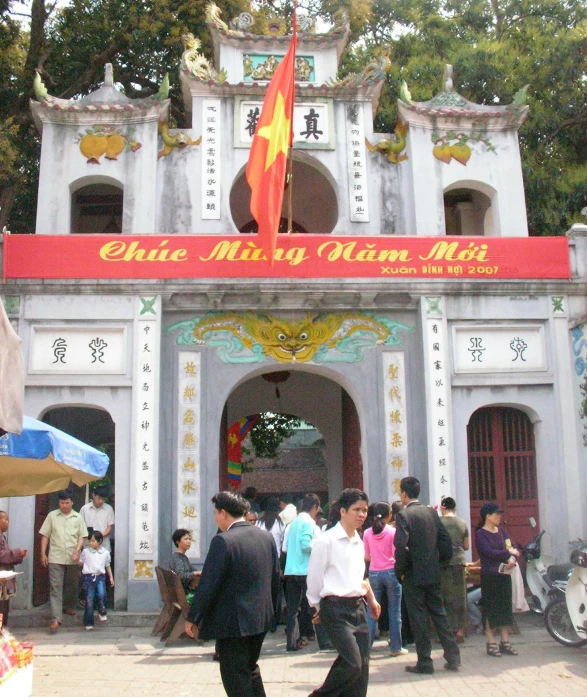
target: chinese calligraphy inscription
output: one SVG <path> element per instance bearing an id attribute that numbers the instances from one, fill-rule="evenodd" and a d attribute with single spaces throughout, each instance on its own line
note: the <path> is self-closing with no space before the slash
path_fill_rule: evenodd
<path id="1" fill-rule="evenodd" d="M 405 388 L 405 360 L 403 352 L 384 352 L 382 356 L 384 381 L 384 408 L 386 416 L 385 422 L 388 493 L 390 497 L 396 498 L 399 491 L 399 483 L 401 478 L 409 474 L 408 461 L 408 453 Z"/>
<path id="2" fill-rule="evenodd" d="M 352 222 L 369 222 L 368 188 L 366 166 L 364 124 L 362 107 L 350 103 L 347 107 L 346 129 L 348 172 L 348 181 L 350 201 L 350 218 Z"/>
<path id="3" fill-rule="evenodd" d="M 201 356 L 199 352 L 180 351 L 178 357 L 178 392 L 177 413 L 178 417 L 177 468 L 177 527 L 192 530 L 192 546 L 189 551 L 189 556 L 193 558 L 200 557 L 201 522 L 199 513 L 201 504 L 200 497 L 200 399 L 201 391 L 200 372 Z"/>
<path id="4" fill-rule="evenodd" d="M 220 187 L 221 175 L 221 141 L 220 137 L 221 117 L 221 101 L 217 99 L 203 99 L 202 104 L 202 127 L 201 176 L 201 203 L 202 207 L 201 218 L 205 220 L 220 219 L 220 205 L 221 191 Z M 255 122 L 252 133 L 256 126 Z"/>

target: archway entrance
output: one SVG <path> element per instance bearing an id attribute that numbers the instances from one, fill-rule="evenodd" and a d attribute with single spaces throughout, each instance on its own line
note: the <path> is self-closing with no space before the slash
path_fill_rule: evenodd
<path id="1" fill-rule="evenodd" d="M 361 453 L 361 431 L 357 409 L 351 397 L 337 382 L 321 375 L 296 369 L 289 371 L 277 371 L 256 376 L 239 385 L 229 396 L 224 411 L 220 435 L 219 481 L 221 490 L 229 487 L 229 437 L 236 437 L 234 425 L 247 423 L 247 419 L 263 414 L 284 415 L 297 419 L 299 424 L 282 443 L 277 456 L 268 460 L 256 457 L 250 438 L 245 433 L 243 460 L 245 465 L 240 489 L 254 485 L 261 501 L 269 495 L 312 493 L 320 494 L 325 501 L 338 497 L 344 487 L 363 487 L 363 463 Z M 279 381 L 272 377 L 279 374 Z"/>
<path id="2" fill-rule="evenodd" d="M 481 506 L 487 501 L 495 501 L 504 512 L 503 522 L 514 544 L 526 545 L 536 534 L 529 524 L 529 518 L 533 517 L 539 526 L 539 517 L 535 451 L 533 426 L 527 415 L 520 410 L 508 407 L 489 407 L 480 409 L 473 414 L 467 427 L 471 518 L 473 526 L 477 523 Z"/>
<path id="3" fill-rule="evenodd" d="M 334 230 L 339 216 L 336 184 L 327 169 L 316 159 L 302 153 L 294 152 L 293 157 L 292 182 L 292 208 L 293 232 L 319 234 L 329 234 Z M 257 226 L 250 211 L 250 202 L 251 192 L 243 169 L 235 179 L 230 195 L 230 205 L 233 221 L 239 232 L 246 233 L 257 232 Z M 279 231 L 287 232 L 287 226 L 289 193 L 286 189 L 282 210 L 282 224 Z"/>
<path id="4" fill-rule="evenodd" d="M 70 406 L 57 406 L 46 411 L 41 420 L 88 444 L 105 452 L 110 457 L 110 464 L 104 480 L 81 487 L 71 483 L 70 488 L 73 493 L 74 508 L 77 512 L 89 499 L 91 489 L 98 484 L 105 484 L 111 491 L 109 502 L 114 508 L 115 476 L 115 425 L 108 412 L 98 408 Z M 49 585 L 48 570 L 40 564 L 40 535 L 36 534 L 35 539 L 33 567 L 33 606 L 39 606 L 49 601 Z M 58 507 L 58 499 L 57 492 L 36 496 L 35 511 L 35 533 L 40 529 L 48 513 Z M 113 534 L 111 538 L 113 573 L 114 563 L 115 543 Z M 113 605 L 113 597 L 108 596 L 109 605 Z"/>

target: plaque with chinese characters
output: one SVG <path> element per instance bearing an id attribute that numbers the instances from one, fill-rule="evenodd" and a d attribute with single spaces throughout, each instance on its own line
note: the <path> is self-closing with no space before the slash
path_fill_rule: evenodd
<path id="1" fill-rule="evenodd" d="M 332 112 L 329 101 L 322 101 L 318 102 L 298 103 L 294 104 L 293 132 L 294 146 L 298 148 L 332 148 L 331 139 L 332 134 L 331 119 Z M 262 101 L 242 100 L 240 104 L 239 117 L 236 121 L 235 128 L 235 143 L 243 147 L 251 143 L 260 117 L 263 103 Z"/>
<path id="2" fill-rule="evenodd" d="M 126 328 L 122 326 L 116 327 L 109 326 L 82 327 L 64 326 L 60 327 L 54 326 L 33 326 L 31 330 L 31 349 L 29 355 L 29 374 L 124 374 L 126 370 Z"/>
<path id="3" fill-rule="evenodd" d="M 473 373 L 503 373 L 537 371 L 547 370 L 544 330 L 542 325 L 476 326 L 453 326 L 454 365 L 456 374 Z"/>

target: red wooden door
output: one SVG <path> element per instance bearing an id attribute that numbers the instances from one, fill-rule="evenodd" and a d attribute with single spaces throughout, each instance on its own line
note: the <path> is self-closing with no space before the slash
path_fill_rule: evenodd
<path id="1" fill-rule="evenodd" d="M 471 523 L 474 528 L 480 519 L 479 510 L 486 501 L 496 502 L 503 509 L 503 523 L 515 545 L 525 545 L 536 535 L 528 519 L 533 516 L 539 526 L 539 518 L 533 425 L 525 413 L 519 410 L 507 407 L 482 408 L 474 413 L 467 427 L 471 517 Z"/>
<path id="2" fill-rule="evenodd" d="M 359 418 L 355 405 L 352 399 L 345 390 L 342 390 L 342 440 L 343 460 L 342 471 L 344 488 L 354 488 L 363 489 L 363 470 L 362 459 L 360 451 L 361 443 L 361 434 Z"/>
<path id="3" fill-rule="evenodd" d="M 34 537 L 33 579 L 33 606 L 37 606 L 45 604 L 49 599 L 49 578 L 48 569 L 41 565 L 40 556 L 40 550 L 41 536 L 38 532 L 48 514 L 50 509 L 49 498 L 49 494 L 42 494 L 36 496 L 35 508 Z"/>

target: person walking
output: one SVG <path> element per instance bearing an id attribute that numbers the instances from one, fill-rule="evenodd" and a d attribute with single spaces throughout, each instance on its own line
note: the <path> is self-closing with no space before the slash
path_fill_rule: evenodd
<path id="1" fill-rule="evenodd" d="M 110 537 L 115 520 L 114 511 L 112 507 L 106 501 L 109 491 L 106 486 L 96 486 L 91 495 L 92 501 L 81 507 L 80 514 L 84 520 L 88 531 L 97 531 L 101 533 L 103 537 L 102 548 L 112 554 Z M 88 540 L 84 545 L 88 546 Z"/>
<path id="2" fill-rule="evenodd" d="M 286 634 L 287 638 L 286 651 L 290 652 L 297 651 L 306 645 L 306 640 L 300 637 L 314 637 L 314 632 L 308 605 L 303 602 L 307 591 L 306 581 L 307 571 L 316 531 L 315 517 L 320 507 L 320 498 L 315 494 L 311 493 L 304 496 L 299 514 L 290 525 L 284 550 L 287 554 L 284 573 L 286 606 Z M 301 616 L 298 621 L 298 614 L 302 608 Z"/>
<path id="3" fill-rule="evenodd" d="M 404 477 L 400 483 L 400 497 L 404 508 L 397 514 L 395 544 L 395 570 L 398 580 L 402 581 L 408 614 L 418 657 L 416 665 L 406 667 L 407 672 L 418 674 L 434 674 L 434 667 L 431 655 L 431 643 L 427 620 L 427 613 L 432 621 L 444 650 L 445 670 L 457 671 L 461 665 L 459 648 L 450 630 L 440 591 L 441 573 L 441 564 L 448 562 L 452 556 L 452 542 L 436 511 L 432 508 L 419 503 L 420 481 L 414 477 Z"/>
<path id="4" fill-rule="evenodd" d="M 281 567 L 281 558 L 285 527 L 279 516 L 281 509 L 278 497 L 270 497 L 267 501 L 263 517 L 257 522 L 257 526 L 261 529 L 271 533 L 275 541 L 280 559 L 280 569 Z M 271 632 L 275 632 L 280 618 L 282 602 L 283 573 L 279 572 L 282 578 L 280 579 L 275 618 L 270 629 Z"/>
<path id="5" fill-rule="evenodd" d="M 442 523 L 445 527 L 452 541 L 453 554 L 448 566 L 443 567 L 441 575 L 441 594 L 451 629 L 454 633 L 457 643 L 463 643 L 467 622 L 467 591 L 465 551 L 469 549 L 470 544 L 469 531 L 465 521 L 456 516 L 456 503 L 453 497 L 442 497 L 440 508 Z"/>
<path id="6" fill-rule="evenodd" d="M 5 534 L 8 530 L 9 526 L 9 519 L 8 514 L 4 511 L 0 511 L 0 571 L 13 571 L 16 564 L 22 563 L 27 554 L 27 550 L 17 548 L 11 549 L 6 539 Z M 14 578 L 6 581 L 5 588 L 8 597 L 4 600 L 0 600 L 0 612 L 3 626 L 8 626 L 8 621 L 10 596 L 16 594 L 16 584 Z"/>
<path id="7" fill-rule="evenodd" d="M 309 562 L 307 578 L 307 597 L 310 605 L 319 611 L 313 621 L 320 621 L 338 654 L 322 686 L 312 692 L 310 697 L 340 697 L 365 697 L 368 688 L 370 643 L 365 604 L 366 599 L 374 621 L 378 619 L 381 609 L 368 583 L 364 578 L 365 568 L 363 544 L 359 532 L 367 516 L 368 500 L 366 493 L 350 488 L 343 491 L 339 500 L 340 522 L 316 539 Z"/>
<path id="8" fill-rule="evenodd" d="M 481 520 L 476 533 L 476 547 L 481 563 L 481 603 L 484 629 L 487 640 L 487 655 L 500 658 L 503 654 L 515 656 L 519 654 L 509 642 L 509 627 L 513 622 L 512 579 L 508 572 L 513 569 L 520 554 L 518 550 L 512 547 L 506 531 L 500 528 L 502 517 L 502 511 L 496 503 L 487 502 L 480 509 Z M 494 630 L 499 630 L 501 635 L 499 648 L 495 640 Z"/>
<path id="9" fill-rule="evenodd" d="M 49 628 L 53 632 L 58 629 L 62 621 L 62 613 L 76 615 L 75 600 L 79 577 L 77 564 L 85 539 L 88 535 L 87 527 L 81 515 L 73 509 L 72 493 L 68 490 L 58 492 L 59 502 L 59 509 L 49 512 L 40 530 L 41 538 L 41 553 L 40 557 L 42 566 L 49 569 L 50 595 L 51 610 L 53 617 Z M 48 556 L 47 548 L 50 544 Z"/>
<path id="10" fill-rule="evenodd" d="M 244 498 L 232 492 L 218 492 L 213 498 L 215 523 L 221 532 L 213 537 L 202 572 L 199 585 L 195 590 L 185 626 L 185 633 L 194 639 L 197 626 L 201 640 L 216 639 L 222 683 L 228 697 L 266 697 L 258 661 L 263 641 L 273 619 L 279 580 L 279 572 L 277 550 L 271 534 L 247 523 L 244 518 L 249 506 Z"/>
<path id="11" fill-rule="evenodd" d="M 369 562 L 369 582 L 377 601 L 381 603 L 383 593 L 387 595 L 389 619 L 389 632 L 391 656 L 395 657 L 407 654 L 408 650 L 402 647 L 401 628 L 401 586 L 395 574 L 395 547 L 394 543 L 395 529 L 390 525 L 392 514 L 391 506 L 385 502 L 374 503 L 373 510 L 373 525 L 364 532 L 363 540 L 365 554 L 365 561 Z M 369 615 L 368 619 L 371 647 L 373 644 L 377 628 L 377 622 Z"/>

